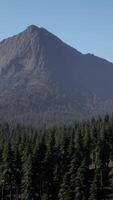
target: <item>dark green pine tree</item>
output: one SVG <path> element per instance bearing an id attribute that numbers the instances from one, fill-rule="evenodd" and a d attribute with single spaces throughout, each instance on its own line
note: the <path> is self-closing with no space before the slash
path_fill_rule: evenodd
<path id="1" fill-rule="evenodd" d="M 60 192 L 59 190 L 59 194 L 58 197 L 59 195 L 59 200 L 72 200 L 72 193 L 71 195 L 72 191 L 71 193 L 70 182 L 70 174 L 68 173 L 66 173 L 64 177 L 63 182 L 61 185 Z"/>
<path id="2" fill-rule="evenodd" d="M 83 138 L 84 140 L 83 136 L 84 130 L 82 133 L 82 128 L 79 127 L 76 131 L 75 142 L 75 146 L 76 158 L 77 156 L 79 167 L 81 163 L 82 162 L 85 155 L 84 156 L 85 151 L 84 147 L 84 143 Z"/>
<path id="3" fill-rule="evenodd" d="M 62 164 L 62 179 L 67 171 L 68 173 L 70 162 L 70 151 L 69 153 L 70 147 L 70 138 L 64 131 L 61 145 L 61 150 Z"/>
<path id="4" fill-rule="evenodd" d="M 87 200 L 88 198 L 89 185 L 88 178 L 89 178 L 88 169 L 85 165 L 85 164 L 84 160 L 79 168 L 78 168 L 75 181 L 75 195 L 74 199 L 77 200 Z"/>
<path id="5" fill-rule="evenodd" d="M 98 176 L 96 172 L 95 173 L 94 178 L 92 182 L 90 187 L 89 196 L 88 200 L 100 200 L 100 190 L 99 192 L 100 184 L 98 178 Z"/>
<path id="6" fill-rule="evenodd" d="M 76 153 L 76 151 L 74 155 L 73 154 L 73 159 L 72 159 L 69 171 L 70 177 L 70 195 L 72 200 L 74 199 L 75 195 L 75 191 L 76 177 L 77 171 L 79 167 L 78 163 L 78 159 Z"/>
<path id="7" fill-rule="evenodd" d="M 21 191 L 21 185 L 22 171 L 22 162 L 20 153 L 17 146 L 15 146 L 14 151 L 14 173 L 15 187 L 15 191 L 16 189 L 15 193 L 17 200 L 19 198 Z"/>
<path id="8" fill-rule="evenodd" d="M 24 158 L 25 160 L 23 164 L 23 173 L 21 185 L 21 199 L 24 200 L 34 200 L 34 191 L 33 180 L 32 176 L 33 178 L 33 170 L 32 159 L 31 155 L 26 154 L 25 156 L 24 154 Z"/>
<path id="9" fill-rule="evenodd" d="M 43 135 L 40 142 L 37 146 L 36 144 L 36 146 L 33 153 L 33 182 L 35 193 L 35 199 L 41 199 L 43 195 L 45 188 L 45 179 L 44 164 L 45 157 L 46 155 L 47 147 L 46 143 L 45 138 Z"/>
<path id="10" fill-rule="evenodd" d="M 61 149 L 59 145 L 56 149 L 56 162 L 53 175 L 53 184 L 54 188 L 53 186 L 54 194 L 53 196 L 55 200 L 59 200 L 58 195 L 60 188 L 60 186 L 62 182 L 62 164 Z"/>
<path id="11" fill-rule="evenodd" d="M 98 153 L 101 164 L 104 168 L 107 167 L 108 167 L 110 154 L 110 148 L 108 142 L 106 138 L 106 133 L 103 127 L 100 131 L 99 138 L 97 145 L 97 150 L 99 154 Z"/>
<path id="12" fill-rule="evenodd" d="M 86 163 L 86 165 L 88 168 L 91 162 L 91 149 L 92 151 L 91 144 L 91 137 L 89 127 L 86 127 L 84 133 L 84 155 Z"/>
<path id="13" fill-rule="evenodd" d="M 56 167 L 57 156 L 56 153 L 57 152 L 56 149 L 55 136 L 53 132 L 50 136 L 51 136 L 50 139 L 48 146 L 48 148 L 47 153 L 45 158 L 44 163 L 45 181 L 44 179 L 45 183 L 45 194 L 47 194 L 47 198 L 48 200 L 52 200 L 56 198 L 56 191 L 54 185 L 54 174 Z"/>
<path id="14" fill-rule="evenodd" d="M 106 195 L 108 197 L 106 199 L 112 200 L 113 198 L 113 169 L 112 167 L 109 171 L 108 178 L 108 183 Z"/>
<path id="15" fill-rule="evenodd" d="M 6 198 L 6 196 L 9 196 L 11 200 L 13 193 L 13 188 L 15 184 L 14 175 L 14 168 L 13 153 L 12 151 L 10 142 L 7 143 L 5 143 L 4 146 L 2 157 L 2 163 L 0 169 L 1 175 L 0 180 L 2 181 L 0 181 L 2 193 L 2 198 Z"/>

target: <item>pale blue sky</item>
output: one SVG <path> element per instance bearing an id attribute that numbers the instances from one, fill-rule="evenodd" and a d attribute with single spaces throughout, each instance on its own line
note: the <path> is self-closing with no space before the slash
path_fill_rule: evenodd
<path id="1" fill-rule="evenodd" d="M 113 62 L 113 0 L 0 0 L 0 40 L 8 37 L 24 30 L 28 25 L 32 24 L 43 27 L 47 29 L 61 38 L 62 40 L 84 53 L 88 53 L 89 52 L 99 56 L 107 59 Z"/>

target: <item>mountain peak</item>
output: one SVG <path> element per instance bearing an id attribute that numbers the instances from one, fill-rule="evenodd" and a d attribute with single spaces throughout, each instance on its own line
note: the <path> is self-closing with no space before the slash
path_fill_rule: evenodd
<path id="1" fill-rule="evenodd" d="M 95 56 L 87 55 L 82 54 L 75 49 L 66 44 L 56 36 L 44 28 L 38 27 L 34 25 L 29 25 L 27 29 L 17 35 L 7 39 L 0 43 L 0 120 L 21 123 L 36 124 L 41 125 L 45 123 L 51 124 L 72 122 L 79 119 L 83 119 L 99 113 L 110 112 L 113 108 L 113 95 L 111 91 L 113 91 L 113 65 L 106 61 Z"/>
<path id="2" fill-rule="evenodd" d="M 40 27 L 38 27 L 34 25 L 29 25 L 31 26 L 28 26 L 27 30 L 30 32 L 32 32 L 40 29 L 38 28 Z"/>

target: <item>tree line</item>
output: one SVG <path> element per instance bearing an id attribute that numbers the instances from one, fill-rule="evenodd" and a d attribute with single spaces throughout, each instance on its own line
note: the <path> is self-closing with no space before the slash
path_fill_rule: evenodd
<path id="1" fill-rule="evenodd" d="M 113 199 L 113 116 L 106 115 L 103 119 L 99 116 L 96 120 L 94 118 L 89 121 L 77 122 L 69 126 L 58 126 L 46 129 L 39 130 L 34 128 L 28 127 L 27 128 L 19 125 L 12 125 L 5 123 L 0 124 L 0 199 L 3 200 L 71 200 L 102 200 Z"/>

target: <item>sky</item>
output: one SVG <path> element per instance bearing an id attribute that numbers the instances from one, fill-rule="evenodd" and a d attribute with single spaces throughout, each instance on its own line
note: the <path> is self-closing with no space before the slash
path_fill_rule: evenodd
<path id="1" fill-rule="evenodd" d="M 22 31 L 32 24 L 45 28 L 59 37 L 65 42 L 70 45 L 77 49 L 83 53 L 91 53 L 98 56 L 106 59 L 113 62 L 113 0 L 0 0 L 0 41 L 5 38 L 9 37 L 18 33 Z"/>

